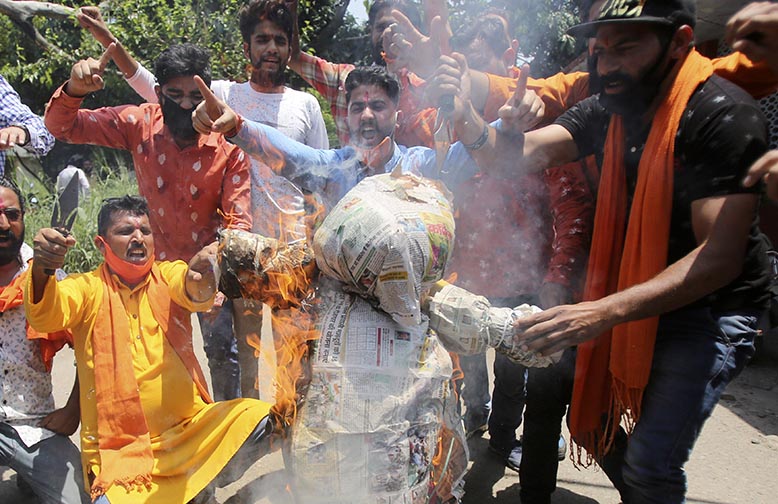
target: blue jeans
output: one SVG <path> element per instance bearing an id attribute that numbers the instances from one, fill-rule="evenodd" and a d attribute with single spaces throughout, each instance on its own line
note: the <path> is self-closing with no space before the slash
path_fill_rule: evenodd
<path id="1" fill-rule="evenodd" d="M 17 472 L 17 477 L 21 477 L 29 484 L 41 503 L 87 504 L 91 501 L 84 489 L 84 481 L 79 451 L 67 436 L 56 435 L 29 447 L 23 443 L 14 429 L 4 422 L 0 422 L 0 466 L 7 466 Z"/>
<path id="2" fill-rule="evenodd" d="M 599 463 L 619 491 L 624 504 L 660 503 L 665 504 L 684 504 L 687 486 L 684 468 L 702 428 L 728 383 L 737 376 L 754 353 L 754 342 L 761 311 L 749 309 L 717 313 L 708 308 L 689 308 L 663 315 L 660 319 L 651 372 L 642 403 L 642 413 L 633 433 L 627 440 L 625 432 L 620 432 L 613 449 Z"/>
<path id="3" fill-rule="evenodd" d="M 204 349 L 210 369 L 214 401 L 228 400 L 241 397 L 240 380 L 240 371 L 237 344 L 233 329 L 233 300 L 226 300 L 221 307 L 214 307 L 210 313 L 198 313 L 204 345 Z"/>

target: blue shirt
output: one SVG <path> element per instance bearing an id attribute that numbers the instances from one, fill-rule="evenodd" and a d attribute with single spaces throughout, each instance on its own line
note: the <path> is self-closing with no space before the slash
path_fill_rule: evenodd
<path id="1" fill-rule="evenodd" d="M 360 151 L 350 146 L 336 149 L 315 149 L 290 139 L 272 127 L 246 119 L 238 134 L 230 140 L 250 155 L 259 159 L 306 191 L 319 195 L 329 209 L 363 178 L 375 172 L 362 162 Z M 478 170 L 474 161 L 460 141 L 452 144 L 447 153 L 442 169 L 438 172 L 435 149 L 419 146 L 409 148 L 392 143 L 393 152 L 390 160 L 383 166 L 383 172 L 388 173 L 400 166 L 403 173 L 411 173 L 425 177 L 439 179 L 452 189 L 462 182 L 474 176 Z"/>
<path id="2" fill-rule="evenodd" d="M 47 154 L 54 144 L 56 140 L 46 128 L 42 119 L 33 113 L 29 107 L 22 103 L 18 94 L 0 74 L 0 129 L 12 126 L 24 126 L 29 133 L 29 141 L 21 147 L 40 156 Z M 4 167 L 7 154 L 5 150 L 0 150 L 0 175 L 4 174 Z"/>

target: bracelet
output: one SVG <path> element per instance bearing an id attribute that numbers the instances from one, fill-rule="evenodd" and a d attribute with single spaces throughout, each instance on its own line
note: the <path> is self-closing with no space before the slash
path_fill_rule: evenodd
<path id="1" fill-rule="evenodd" d="M 20 144 L 20 146 L 24 146 L 29 144 L 31 140 L 31 136 L 29 128 L 26 125 L 22 124 L 12 124 L 9 126 L 16 127 L 20 129 L 21 129 L 25 132 L 26 136 L 26 141 L 22 144 Z"/>
<path id="2" fill-rule="evenodd" d="M 483 131 L 482 132 L 478 139 L 474 142 L 470 144 L 463 143 L 464 147 L 469 150 L 477 150 L 483 147 L 488 139 L 489 133 L 489 129 L 488 124 L 484 123 Z"/>

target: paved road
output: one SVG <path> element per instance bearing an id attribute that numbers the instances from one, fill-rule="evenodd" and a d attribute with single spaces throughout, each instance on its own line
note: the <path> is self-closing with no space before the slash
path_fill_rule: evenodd
<path id="1" fill-rule="evenodd" d="M 778 502 L 778 360 L 778 335 L 769 339 L 756 361 L 729 387 L 705 428 L 687 468 L 689 475 L 689 502 L 704 504 L 770 504 Z M 519 504 L 519 474 L 503 468 L 487 449 L 488 441 L 485 437 L 471 440 L 470 445 L 472 459 L 464 503 L 469 504 L 484 504 L 488 503 Z M 276 452 L 257 462 L 243 479 L 217 493 L 217 502 L 233 504 L 238 501 L 236 495 L 245 497 L 242 502 L 282 504 L 292 501 L 285 490 L 282 454 Z M 558 491 L 553 496 L 552 504 L 616 504 L 620 499 L 602 472 L 594 468 L 578 470 L 567 460 L 560 464 Z M 66 352 L 56 357 L 54 373 L 57 403 L 61 404 L 70 389 L 74 372 L 72 355 Z M 13 471 L 6 470 L 0 473 L 0 504 L 33 504 L 36 500 L 22 496 L 17 490 Z M 251 496 L 247 493 L 250 481 L 260 488 Z M 260 387 L 267 395 L 270 385 L 265 381 Z M 273 364 L 263 362 L 262 367 Z"/>

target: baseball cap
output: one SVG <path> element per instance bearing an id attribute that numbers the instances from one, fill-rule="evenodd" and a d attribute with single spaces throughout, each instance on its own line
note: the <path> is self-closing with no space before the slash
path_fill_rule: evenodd
<path id="1" fill-rule="evenodd" d="M 694 27 L 696 19 L 696 5 L 694 0 L 607 0 L 601 8 L 597 18 L 589 22 L 576 25 L 569 29 L 568 33 L 574 36 L 591 37 L 595 36 L 597 28 L 605 24 L 644 22 L 671 27 L 676 26 L 687 25 Z"/>

